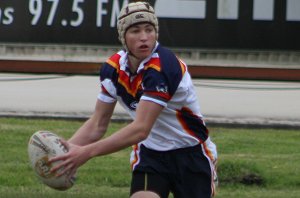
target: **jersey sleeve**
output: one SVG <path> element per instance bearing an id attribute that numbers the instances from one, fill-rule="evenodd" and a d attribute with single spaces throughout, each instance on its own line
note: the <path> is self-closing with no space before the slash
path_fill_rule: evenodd
<path id="1" fill-rule="evenodd" d="M 114 81 L 116 74 L 116 69 L 110 64 L 106 62 L 106 64 L 105 62 L 101 68 L 100 73 L 101 90 L 98 95 L 98 99 L 104 102 L 111 103 L 115 102 L 117 99 L 116 87 L 115 86 Z"/>
<path id="2" fill-rule="evenodd" d="M 145 68 L 145 74 L 143 78 L 143 89 L 144 93 L 141 99 L 144 100 L 149 100 L 159 104 L 166 107 L 168 101 L 170 100 L 175 93 L 182 79 L 183 75 L 185 71 L 185 67 L 177 58 L 172 52 L 164 48 L 159 48 L 157 52 L 158 56 L 151 59 L 147 64 Z"/>

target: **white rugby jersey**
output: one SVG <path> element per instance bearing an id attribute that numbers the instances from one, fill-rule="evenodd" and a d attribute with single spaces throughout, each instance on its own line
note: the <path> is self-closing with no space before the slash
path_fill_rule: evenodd
<path id="1" fill-rule="evenodd" d="M 186 64 L 175 56 L 172 52 L 161 46 L 157 43 L 155 48 L 150 56 L 143 61 L 139 66 L 136 74 L 131 74 L 127 62 L 127 53 L 122 50 L 110 57 L 102 67 L 100 72 L 100 76 L 102 89 L 97 98 L 104 102 L 113 102 L 118 101 L 133 119 L 135 118 L 135 111 L 140 100 L 146 100 L 154 102 L 164 107 L 161 113 L 157 119 L 148 137 L 138 145 L 142 144 L 147 148 L 159 151 L 164 151 L 193 146 L 199 144 L 203 144 L 208 150 L 208 154 L 216 156 L 215 146 L 209 139 L 208 131 L 203 120 L 190 74 L 188 73 Z"/>

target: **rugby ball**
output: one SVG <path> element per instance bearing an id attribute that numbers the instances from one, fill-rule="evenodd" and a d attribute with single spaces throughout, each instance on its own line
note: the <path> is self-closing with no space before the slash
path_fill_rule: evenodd
<path id="1" fill-rule="evenodd" d="M 31 137 L 28 143 L 28 152 L 31 166 L 35 172 L 38 178 L 45 184 L 54 189 L 59 190 L 66 190 L 72 187 L 74 183 L 74 178 L 69 176 L 66 174 L 56 178 L 56 174 L 50 172 L 50 169 L 62 161 L 58 161 L 53 163 L 48 163 L 50 158 L 64 154 L 68 152 L 68 150 L 60 141 L 60 137 L 52 132 L 48 131 L 36 131 Z"/>

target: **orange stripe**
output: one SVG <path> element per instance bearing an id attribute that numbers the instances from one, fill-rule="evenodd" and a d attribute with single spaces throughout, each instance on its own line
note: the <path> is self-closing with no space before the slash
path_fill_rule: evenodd
<path id="1" fill-rule="evenodd" d="M 182 75 L 183 76 L 184 75 L 186 71 L 186 67 L 180 59 L 178 59 L 181 67 Z"/>
<path id="2" fill-rule="evenodd" d="M 145 70 L 149 69 L 150 68 L 157 70 L 157 71 L 161 71 L 161 70 L 160 66 L 153 64 L 149 64 L 151 65 L 147 65 L 145 68 Z"/>
<path id="3" fill-rule="evenodd" d="M 158 71 L 161 71 L 161 67 L 159 58 L 152 58 L 147 64 L 144 69 L 146 70 L 150 68 L 154 69 Z"/>
<path id="4" fill-rule="evenodd" d="M 133 170 L 134 165 L 137 163 L 138 159 L 137 150 L 138 152 L 138 145 L 136 144 L 132 146 L 134 153 L 134 159 L 131 164 L 131 169 Z"/>
<path id="5" fill-rule="evenodd" d="M 176 115 L 178 120 L 185 131 L 189 134 L 194 137 L 201 143 L 204 142 L 199 138 L 198 138 L 192 130 L 190 130 L 186 122 L 184 122 L 184 120 L 182 118 L 181 114 L 177 111 Z"/>
<path id="6" fill-rule="evenodd" d="M 206 153 L 212 162 L 214 161 L 214 159 L 213 155 L 209 149 L 208 150 L 207 146 L 205 142 L 203 145 L 205 153 Z"/>
<path id="7" fill-rule="evenodd" d="M 131 84 L 132 90 L 134 90 L 135 94 L 136 94 L 138 90 L 141 86 L 142 82 L 142 74 L 138 74 L 134 79 L 132 83 Z"/>
<path id="8" fill-rule="evenodd" d="M 121 56 L 119 54 L 115 54 L 109 58 L 106 62 L 112 66 L 119 72 L 120 67 L 119 62 L 119 60 Z"/>
<path id="9" fill-rule="evenodd" d="M 176 115 L 177 118 L 179 122 L 185 131 L 189 134 L 194 137 L 202 144 L 203 142 L 204 141 L 199 138 L 197 136 L 194 131 L 191 130 L 188 125 L 183 118 L 182 114 L 180 110 L 177 110 Z M 181 109 L 187 112 L 189 112 L 190 115 L 194 115 L 192 111 L 188 108 L 186 107 L 184 107 Z"/>
<path id="10" fill-rule="evenodd" d="M 136 76 L 132 83 L 130 83 L 130 79 L 128 75 L 124 71 L 120 71 L 119 73 L 119 77 L 118 82 L 126 89 L 127 93 L 128 93 L 134 97 L 135 97 L 141 85 L 142 79 L 142 75 L 140 74 L 137 75 L 139 76 Z"/>
<path id="11" fill-rule="evenodd" d="M 201 145 L 203 145 L 203 147 L 205 154 L 209 157 L 211 162 L 210 161 L 211 170 L 212 168 L 211 173 L 212 177 L 211 181 L 212 197 L 215 196 L 216 192 L 216 187 L 214 179 L 215 178 L 215 174 L 217 174 L 216 171 L 216 164 L 214 163 L 214 159 L 213 155 L 209 149 L 208 150 L 207 146 L 205 142 Z"/>
<path id="12" fill-rule="evenodd" d="M 118 72 L 119 70 L 119 65 L 111 60 L 109 60 L 111 59 L 107 60 L 107 63 L 114 67 Z"/>

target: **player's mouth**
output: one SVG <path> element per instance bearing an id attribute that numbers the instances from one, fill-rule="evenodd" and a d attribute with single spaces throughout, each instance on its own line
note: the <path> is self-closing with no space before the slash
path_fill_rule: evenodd
<path id="1" fill-rule="evenodd" d="M 149 46 L 147 45 L 141 45 L 139 48 L 139 50 L 144 51 L 148 51 L 149 50 Z"/>

